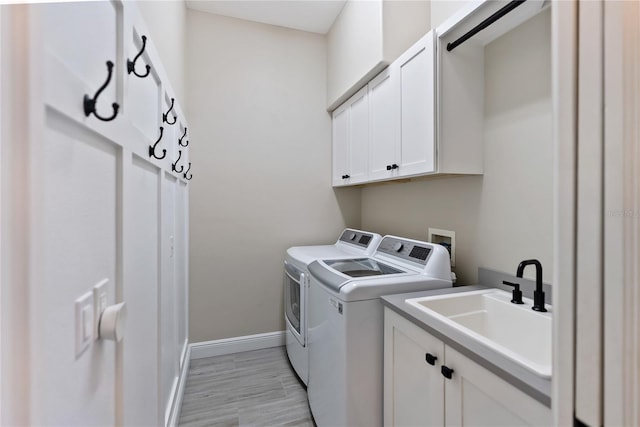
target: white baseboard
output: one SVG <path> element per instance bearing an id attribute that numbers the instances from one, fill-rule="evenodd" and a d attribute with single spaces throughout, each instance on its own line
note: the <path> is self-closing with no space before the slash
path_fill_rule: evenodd
<path id="1" fill-rule="evenodd" d="M 177 426 L 179 421 L 183 398 L 187 378 L 189 371 L 191 349 L 191 345 L 186 345 L 185 348 L 183 361 L 183 366 L 178 380 L 178 384 L 175 390 L 174 396 L 173 396 L 171 409 L 167 425 L 173 427 Z"/>
<path id="2" fill-rule="evenodd" d="M 274 332 L 210 341 L 194 343 L 190 344 L 190 358 L 196 359 L 256 350 L 286 345 L 285 344 L 285 331 Z"/>

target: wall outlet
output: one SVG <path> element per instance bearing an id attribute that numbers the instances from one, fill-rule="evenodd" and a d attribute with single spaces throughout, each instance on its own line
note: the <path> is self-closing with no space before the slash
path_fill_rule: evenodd
<path id="1" fill-rule="evenodd" d="M 93 286 L 93 307 L 94 311 L 93 334 L 93 340 L 99 340 L 99 326 L 101 315 L 104 311 L 107 306 L 107 287 L 109 280 L 105 279 Z"/>
<path id="2" fill-rule="evenodd" d="M 451 267 L 455 267 L 455 263 L 456 259 L 455 254 L 455 232 L 447 230 L 432 228 L 428 228 L 428 241 L 432 243 L 439 244 L 445 247 L 449 251 L 451 263 Z"/>

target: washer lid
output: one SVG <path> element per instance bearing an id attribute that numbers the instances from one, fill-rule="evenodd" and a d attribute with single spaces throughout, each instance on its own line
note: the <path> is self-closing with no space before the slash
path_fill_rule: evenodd
<path id="1" fill-rule="evenodd" d="M 400 270 L 383 263 L 370 258 L 359 258 L 361 259 L 339 260 L 325 260 L 324 262 L 331 268 L 352 278 L 361 277 L 378 276 L 382 275 L 404 273 Z"/>

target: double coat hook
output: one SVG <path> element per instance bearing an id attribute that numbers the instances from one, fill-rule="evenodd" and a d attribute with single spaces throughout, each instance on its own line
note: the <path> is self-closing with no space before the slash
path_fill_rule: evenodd
<path id="1" fill-rule="evenodd" d="M 172 164 L 172 171 L 175 172 L 179 173 L 183 172 L 184 167 L 185 166 L 181 165 L 179 170 L 178 171 L 177 167 L 179 160 L 180 162 L 182 151 L 180 150 L 178 151 L 179 155 L 175 162 L 173 163 Z"/>
<path id="2" fill-rule="evenodd" d="M 173 122 L 170 122 L 169 119 L 169 113 L 173 110 L 174 106 L 174 103 L 175 99 L 173 98 L 171 98 L 171 105 L 169 109 L 166 113 L 163 113 L 163 122 L 164 122 L 170 125 L 174 125 L 176 123 L 177 119 L 178 118 L 174 116 L 174 118 Z"/>
<path id="3" fill-rule="evenodd" d="M 132 73 L 139 78 L 143 78 L 147 77 L 150 73 L 150 66 L 148 65 L 145 66 L 146 70 L 146 74 L 138 74 L 135 69 L 135 64 L 141 56 L 145 50 L 147 37 L 144 35 L 141 36 L 142 41 L 142 45 L 141 49 L 138 54 L 134 57 L 133 61 L 127 59 L 127 70 L 128 74 Z"/>
<path id="4" fill-rule="evenodd" d="M 182 141 L 186 135 L 187 133 L 187 129 L 185 126 L 184 133 L 180 138 L 179 137 L 178 144 L 183 147 L 187 147 L 189 145 L 189 141 L 187 140 L 183 145 Z"/>
<path id="5" fill-rule="evenodd" d="M 187 175 L 191 168 L 191 162 L 188 163 L 188 168 L 184 173 L 183 175 L 184 179 L 189 180 L 193 179 L 192 178 L 192 174 Z"/>
<path id="6" fill-rule="evenodd" d="M 151 157 L 157 159 L 164 159 L 166 156 L 166 149 L 162 149 L 162 156 L 158 156 L 155 154 L 155 150 L 157 146 L 160 142 L 162 138 L 163 134 L 163 127 L 159 127 L 160 133 L 160 135 L 155 143 L 151 146 L 149 146 L 149 157 Z"/>
<path id="7" fill-rule="evenodd" d="M 107 61 L 106 64 L 108 72 L 107 78 L 104 84 L 98 89 L 93 98 L 86 94 L 84 95 L 83 104 L 84 113 L 86 117 L 92 114 L 98 119 L 102 121 L 112 121 L 118 115 L 119 106 L 115 101 L 112 105 L 113 111 L 112 115 L 108 117 L 104 117 L 99 115 L 96 110 L 96 106 L 97 100 L 100 95 L 109 84 L 111 80 L 113 71 L 113 67 L 114 65 L 112 61 Z"/>

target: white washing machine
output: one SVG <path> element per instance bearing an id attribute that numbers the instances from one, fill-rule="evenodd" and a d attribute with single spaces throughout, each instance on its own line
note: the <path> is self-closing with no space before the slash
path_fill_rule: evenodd
<path id="1" fill-rule="evenodd" d="M 361 257 L 348 260 L 324 260 L 312 262 L 309 266 L 310 278 L 309 317 L 309 370 L 308 397 L 313 416 L 318 426 L 382 426 L 383 419 L 383 307 L 379 297 L 385 295 L 448 287 L 452 286 L 449 253 L 443 246 L 392 236 L 384 236 L 372 258 Z"/>
<path id="2" fill-rule="evenodd" d="M 308 383 L 307 315 L 309 278 L 308 267 L 310 263 L 319 259 L 341 259 L 372 255 L 381 239 L 379 234 L 353 229 L 345 229 L 341 234 L 334 245 L 300 246 L 287 249 L 284 265 L 285 275 L 285 312 L 286 334 L 286 348 L 289 359 L 295 371 L 304 384 Z"/>

